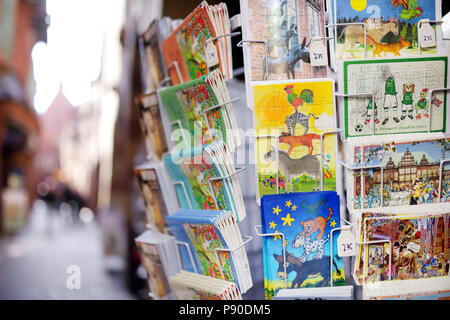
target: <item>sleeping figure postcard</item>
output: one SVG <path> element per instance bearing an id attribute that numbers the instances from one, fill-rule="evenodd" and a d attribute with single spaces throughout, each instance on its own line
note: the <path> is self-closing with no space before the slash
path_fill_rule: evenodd
<path id="1" fill-rule="evenodd" d="M 447 105 L 447 94 L 443 89 L 447 87 L 448 76 L 447 69 L 449 59 L 445 56 L 432 56 L 434 57 L 399 59 L 388 59 L 345 61 L 343 65 L 343 74 L 344 94 L 361 96 L 344 98 L 344 111 L 343 124 L 345 128 L 345 137 L 409 133 L 430 132 L 445 132 L 448 122 L 446 109 Z"/>
<path id="2" fill-rule="evenodd" d="M 280 289 L 289 289 L 330 286 L 330 269 L 333 268 L 333 286 L 345 285 L 345 279 L 343 263 L 343 259 L 337 256 L 337 239 L 339 232 L 333 232 L 333 263 L 331 268 L 331 249 L 330 230 L 340 227 L 339 197 L 335 191 L 325 191 L 323 192 L 314 192 L 294 193 L 279 195 L 267 195 L 262 197 L 261 204 L 262 234 L 274 233 L 276 235 L 263 237 L 263 247 L 265 294 L 265 299 L 272 299 Z M 284 250 L 285 260 L 283 256 Z"/>
<path id="3" fill-rule="evenodd" d="M 261 82 L 255 82 L 253 86 L 255 107 L 254 116 L 256 135 L 256 151 L 258 199 L 263 195 L 293 192 L 319 191 L 323 183 L 323 190 L 336 190 L 336 136 L 332 134 L 323 135 L 323 150 L 321 150 L 321 134 L 335 130 L 335 111 L 333 95 L 334 81 L 324 79 L 322 80 L 301 80 Z"/>
<path id="4" fill-rule="evenodd" d="M 418 48 L 418 26 L 420 20 L 427 19 L 431 21 L 440 20 L 441 15 L 440 0 L 327 0 L 332 9 L 328 12 L 332 13 L 331 19 L 336 26 L 330 29 L 335 39 L 335 46 L 333 50 L 337 60 L 372 58 L 410 57 L 425 54 L 429 55 L 438 53 L 441 46 L 439 37 L 434 46 Z M 437 37 L 440 33 L 440 26 L 429 24 Z M 363 44 L 366 43 L 366 51 Z"/>

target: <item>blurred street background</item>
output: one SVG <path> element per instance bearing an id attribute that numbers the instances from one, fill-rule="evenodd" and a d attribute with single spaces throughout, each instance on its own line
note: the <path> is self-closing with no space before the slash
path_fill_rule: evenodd
<path id="1" fill-rule="evenodd" d="M 138 110 L 133 101 L 135 96 L 142 93 L 138 39 L 155 17 L 169 16 L 173 19 L 184 19 L 201 1 L 151 0 L 0 0 L 0 299 L 149 299 L 145 270 L 141 265 L 134 241 L 135 237 L 145 230 L 145 208 L 133 170 L 135 166 L 146 162 L 144 140 L 138 124 Z M 229 82 L 230 95 L 242 98 L 235 106 L 239 113 L 239 126 L 244 129 L 252 127 L 251 114 L 245 103 L 242 52 L 236 45 L 238 38 L 233 40 L 234 67 L 237 77 Z M 248 297 L 263 298 L 261 241 L 253 241 L 247 248 L 256 276 L 255 287 L 248 293 Z M 254 226 L 259 223 L 259 213 L 256 205 L 254 188 L 246 188 L 245 199 L 249 212 L 255 212 L 240 226 L 243 234 L 252 235 Z M 239 0 L 226 1 L 231 17 L 239 12 Z M 253 169 L 249 167 L 239 178 L 242 184 L 254 179 Z M 242 146 L 249 155 L 252 146 L 247 142 Z M 220 1 L 207 1 L 212 5 Z"/>

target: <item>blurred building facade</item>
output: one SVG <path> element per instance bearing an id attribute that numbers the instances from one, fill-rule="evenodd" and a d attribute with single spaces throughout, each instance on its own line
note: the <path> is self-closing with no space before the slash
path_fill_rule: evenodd
<path id="1" fill-rule="evenodd" d="M 45 8 L 45 0 L 0 0 L 0 192 L 4 195 L 9 186 L 12 174 L 16 177 L 14 187 L 23 189 L 30 201 L 35 195 L 36 180 L 33 159 L 38 142 L 39 125 L 37 116 L 32 105 L 34 93 L 34 85 L 31 55 L 31 50 L 37 41 L 46 41 L 47 17 Z M 5 225 L 6 213 L 6 205 L 1 212 L 2 221 Z"/>
<path id="2" fill-rule="evenodd" d="M 44 114 L 40 116 L 41 129 L 38 153 L 35 163 L 38 169 L 39 181 L 44 181 L 46 177 L 51 176 L 79 194 L 86 201 L 86 205 L 96 212 L 104 209 L 110 206 L 113 142 L 115 124 L 119 107 L 119 96 L 116 89 L 120 78 L 122 61 L 122 46 L 120 41 L 124 18 L 125 0 L 117 0 L 112 2 L 108 1 L 103 2 L 108 16 L 103 27 L 101 42 L 102 46 L 101 71 L 98 79 L 91 84 L 91 96 L 88 102 L 81 105 L 73 106 L 66 97 L 62 85 L 50 106 Z"/>

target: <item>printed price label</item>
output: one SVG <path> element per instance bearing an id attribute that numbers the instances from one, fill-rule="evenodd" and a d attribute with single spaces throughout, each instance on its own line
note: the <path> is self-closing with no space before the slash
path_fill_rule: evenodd
<path id="1" fill-rule="evenodd" d="M 356 254 L 356 243 L 355 239 L 353 235 L 350 231 L 349 229 L 343 229 L 337 240 L 338 250 L 338 254 L 340 257 L 355 256 Z"/>
<path id="2" fill-rule="evenodd" d="M 434 47 L 436 46 L 436 42 L 435 31 L 431 26 L 428 21 L 424 20 L 426 21 L 422 22 L 418 33 L 419 35 L 419 42 L 421 47 L 424 48 Z"/>
<path id="3" fill-rule="evenodd" d="M 219 59 L 217 49 L 213 41 L 209 40 L 208 42 L 207 40 L 205 47 L 205 51 L 207 67 L 210 68 L 219 64 Z"/>
<path id="4" fill-rule="evenodd" d="M 311 42 L 311 45 L 309 50 L 310 52 L 310 61 L 311 65 L 315 67 L 322 66 L 327 66 L 328 64 L 328 60 L 327 49 L 323 42 L 318 38 L 313 38 Z"/>

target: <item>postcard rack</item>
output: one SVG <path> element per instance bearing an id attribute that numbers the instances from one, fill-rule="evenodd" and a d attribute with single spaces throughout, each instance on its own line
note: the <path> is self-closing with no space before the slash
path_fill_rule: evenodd
<path id="1" fill-rule="evenodd" d="M 329 287 L 333 287 L 338 285 L 338 283 L 341 279 L 336 279 L 332 277 L 336 272 L 337 269 L 341 270 L 340 266 L 338 267 L 339 263 L 341 263 L 341 260 L 336 260 L 345 258 L 351 260 L 351 267 L 344 271 L 346 274 L 346 278 L 353 279 L 357 286 L 365 285 L 372 282 L 373 279 L 372 270 L 376 270 L 376 266 L 374 265 L 373 269 L 371 268 L 373 264 L 369 264 L 365 259 L 367 259 L 365 256 L 368 252 L 369 245 L 385 244 L 382 246 L 386 252 L 383 254 L 386 260 L 384 260 L 383 268 L 384 270 L 377 274 L 383 274 L 383 278 L 387 281 L 387 280 L 391 281 L 395 276 L 392 270 L 393 266 L 396 266 L 395 253 L 393 253 L 394 245 L 393 246 L 394 240 L 386 239 L 381 239 L 375 238 L 376 240 L 369 241 L 367 238 L 369 233 L 366 233 L 366 224 L 369 226 L 368 222 L 360 216 L 358 216 L 358 213 L 346 215 L 348 211 L 353 211 L 347 207 L 349 207 L 347 201 L 353 200 L 354 202 L 358 202 L 358 212 L 362 211 L 365 212 L 370 212 L 371 208 L 374 207 L 379 208 L 377 207 L 383 208 L 382 212 L 387 211 L 390 205 L 394 205 L 392 200 L 390 200 L 391 190 L 395 187 L 389 187 L 388 189 L 389 184 L 393 179 L 388 175 L 389 167 L 380 163 L 378 164 L 370 164 L 370 161 L 365 162 L 361 159 L 360 163 L 356 160 L 339 161 L 339 156 L 344 157 L 341 151 L 336 151 L 336 164 L 333 163 L 332 168 L 334 170 L 333 175 L 337 174 L 337 177 L 334 177 L 336 182 L 336 189 L 341 197 L 339 205 L 340 211 L 342 216 L 346 217 L 349 221 L 343 218 L 336 216 L 333 222 L 327 230 L 329 230 L 330 236 L 328 241 L 328 245 L 330 245 L 330 251 L 327 251 L 325 258 L 327 262 L 329 253 L 330 257 L 329 256 L 330 263 L 329 269 L 330 275 L 330 280 Z M 304 39 L 305 47 L 309 47 L 310 45 L 319 42 L 324 45 L 327 52 L 327 59 L 322 60 L 328 60 L 326 68 L 330 67 L 330 69 L 334 72 L 332 77 L 328 71 L 327 75 L 331 78 L 333 78 L 338 75 L 341 76 L 344 71 L 337 70 L 337 66 L 341 68 L 340 61 L 344 67 L 346 65 L 342 62 L 347 59 L 338 58 L 338 51 L 343 48 L 345 52 L 344 56 L 349 54 L 349 50 L 347 47 L 348 43 L 345 43 L 344 42 L 345 38 L 351 37 L 349 33 L 348 37 L 342 30 L 349 26 L 353 26 L 353 28 L 357 29 L 356 35 L 359 41 L 356 41 L 351 50 L 352 57 L 357 53 L 358 58 L 353 57 L 351 60 L 372 60 L 370 61 L 363 61 L 364 64 L 378 60 L 391 60 L 392 55 L 398 56 L 393 52 L 387 50 L 394 50 L 390 47 L 383 47 L 382 56 L 385 51 L 383 58 L 380 54 L 380 59 L 372 59 L 372 50 L 376 51 L 377 46 L 378 44 L 389 45 L 384 42 L 389 42 L 380 39 L 387 39 L 388 32 L 378 39 L 371 39 L 370 36 L 376 38 L 372 33 L 372 27 L 371 23 L 370 18 L 365 18 L 361 15 L 361 19 L 364 22 L 350 22 L 351 21 L 355 21 L 360 19 L 359 17 L 341 18 L 339 21 L 336 14 L 333 18 L 330 12 L 325 12 L 326 16 L 325 20 L 325 24 L 321 19 L 319 22 L 319 29 L 321 30 L 308 31 L 310 35 L 304 38 L 306 39 L 310 38 L 308 45 Z M 359 129 L 364 123 L 364 136 L 370 137 L 372 138 L 378 135 L 382 135 L 383 131 L 379 128 L 385 128 L 380 125 L 382 124 L 377 125 L 379 122 L 376 120 L 382 120 L 382 108 L 385 106 L 381 105 L 383 100 L 379 97 L 382 96 L 381 91 L 387 91 L 387 89 L 379 91 L 380 90 L 375 90 L 372 92 L 366 92 L 372 90 L 371 88 L 352 88 L 352 90 L 349 90 L 341 88 L 341 84 L 336 80 L 334 80 L 339 92 L 335 92 L 333 87 L 333 94 L 331 97 L 331 92 L 327 95 L 330 96 L 334 104 L 334 119 L 333 125 L 329 126 L 329 131 L 325 131 L 320 133 L 320 151 L 320 157 L 317 157 L 317 160 L 320 160 L 320 185 L 317 177 L 314 184 L 313 176 L 311 185 L 315 184 L 314 187 L 310 187 L 309 181 L 306 185 L 308 189 L 313 188 L 313 191 L 324 191 L 324 184 L 328 184 L 328 181 L 324 179 L 324 172 L 327 177 L 328 163 L 324 149 L 328 146 L 328 142 L 331 141 L 330 137 L 326 137 L 330 135 L 336 135 L 332 138 L 338 149 L 338 135 L 342 143 L 348 140 L 345 136 L 345 131 L 342 123 L 336 120 L 341 114 L 341 107 L 343 110 L 343 105 L 350 101 L 353 102 L 357 101 L 358 103 L 354 105 L 361 108 L 361 115 L 363 111 L 362 105 L 364 104 L 366 114 L 362 117 L 363 121 L 359 121 L 359 119 L 355 119 L 355 124 L 359 124 L 355 129 L 355 131 L 359 131 Z M 221 34 L 210 38 L 200 44 L 199 48 L 203 47 L 207 57 L 207 66 L 206 70 L 209 72 L 210 69 L 209 64 L 208 55 L 214 55 L 214 50 L 208 54 L 209 47 L 207 46 L 213 43 L 218 45 L 224 43 L 224 38 L 232 38 L 241 35 L 242 39 L 237 43 L 237 47 L 242 48 L 244 52 L 244 57 L 245 63 L 244 67 L 246 72 L 248 72 L 247 64 L 253 61 L 247 61 L 250 57 L 246 55 L 250 52 L 250 49 L 252 49 L 252 57 L 255 57 L 256 53 L 258 65 L 256 67 L 250 66 L 256 71 L 252 74 L 258 74 L 258 78 L 263 78 L 257 80 L 269 80 L 276 72 L 271 70 L 276 68 L 282 69 L 281 67 L 277 66 L 272 58 L 273 36 L 271 35 L 265 40 L 259 38 L 258 34 L 251 36 L 246 37 L 244 26 L 243 27 L 243 33 L 239 32 L 236 32 L 237 27 L 241 26 L 241 18 L 240 14 L 230 17 L 230 31 L 225 34 Z M 258 147 L 262 145 L 265 147 L 270 145 L 270 151 L 272 154 L 271 159 L 270 170 L 265 170 L 270 172 L 271 180 L 270 189 L 275 195 L 275 190 L 274 186 L 276 186 L 276 194 L 289 193 L 293 193 L 294 188 L 298 189 L 297 181 L 295 174 L 286 177 L 289 173 L 288 169 L 285 175 L 283 170 L 284 164 L 280 158 L 280 154 L 283 150 L 287 150 L 285 145 L 280 140 L 281 135 L 277 132 L 270 133 L 267 130 L 267 134 L 259 135 L 256 134 L 250 138 L 255 139 L 255 150 L 258 150 Z M 288 276 L 287 269 L 289 262 L 289 250 L 286 235 L 288 235 L 288 231 L 282 230 L 286 233 L 276 231 L 272 232 L 264 233 L 262 232 L 263 226 L 261 225 L 256 225 L 252 224 L 255 232 L 258 237 L 265 238 L 269 237 L 269 239 L 265 239 L 265 241 L 274 239 L 275 243 L 272 245 L 276 245 L 277 255 L 276 254 L 277 260 L 280 264 L 279 269 L 280 273 L 280 277 L 278 278 L 277 285 L 282 288 L 283 284 L 282 281 L 284 281 L 284 289 L 288 290 L 289 281 Z M 409 52 L 409 49 L 415 49 L 412 53 L 416 54 L 415 58 L 410 59 L 427 60 L 423 58 L 427 52 L 432 50 L 426 50 L 425 46 L 422 46 L 421 42 L 419 29 L 426 24 L 432 24 L 432 26 L 436 25 L 435 32 L 436 45 L 436 49 L 439 49 L 441 45 L 441 39 L 445 41 L 450 40 L 450 38 L 441 37 L 439 32 L 442 32 L 442 28 L 439 26 L 444 22 L 441 20 L 418 19 L 414 18 L 417 24 L 417 29 L 414 30 L 415 33 L 417 30 L 417 48 L 418 52 L 415 51 L 416 44 L 414 42 L 416 35 L 410 31 L 411 25 L 405 26 L 401 24 L 397 24 L 397 28 L 398 34 L 392 31 L 388 31 L 392 34 L 393 32 L 397 39 L 401 36 L 410 40 L 412 40 L 414 45 L 413 48 L 409 48 L 406 52 Z M 433 108 L 433 106 L 438 106 L 442 103 L 441 99 L 442 95 L 447 98 L 447 94 L 450 90 L 446 85 L 441 84 L 435 86 L 439 88 L 429 89 L 428 91 L 424 91 L 424 96 L 420 98 L 426 98 L 429 104 L 427 113 L 428 117 L 427 121 L 423 118 L 420 128 L 422 134 L 437 132 L 433 128 L 433 121 L 437 123 L 436 118 L 441 114 L 437 114 L 440 110 L 436 108 Z M 208 191 L 204 193 L 207 194 L 209 190 L 211 197 L 207 199 L 209 204 L 212 205 L 212 201 L 214 201 L 215 208 L 219 208 L 220 200 L 220 194 L 215 192 L 215 184 L 224 181 L 230 181 L 235 179 L 237 175 L 246 170 L 246 167 L 242 167 L 241 168 L 237 168 L 228 171 L 233 172 L 229 174 L 224 174 L 224 171 L 228 173 L 227 169 L 222 170 L 219 176 L 206 179 L 202 180 L 201 184 L 204 189 Z M 235 242 L 240 244 L 235 247 L 231 248 L 209 248 L 212 259 L 210 261 L 217 260 L 217 266 L 220 267 L 220 273 L 223 279 L 225 279 L 225 275 L 227 272 L 226 266 L 224 266 L 223 260 L 221 256 L 224 252 L 229 253 L 233 253 L 245 247 L 249 242 L 253 240 L 253 237 L 249 236 L 240 236 L 238 241 Z M 358 256 L 340 257 L 336 250 L 335 242 L 340 242 L 335 240 L 338 235 L 343 233 L 343 230 L 350 231 L 355 238 L 353 242 L 355 250 L 358 253 L 364 252 L 364 255 L 362 257 Z M 450 191 L 447 196 L 447 186 L 444 182 L 446 181 L 447 176 L 447 172 L 444 168 L 446 164 L 450 162 L 450 159 L 445 159 L 442 156 L 442 160 L 439 160 L 439 184 L 438 197 L 433 199 L 441 203 L 442 202 L 446 201 L 447 197 L 450 197 Z M 196 252 L 191 243 L 181 241 L 177 241 L 178 250 L 183 253 L 183 256 L 179 255 L 181 264 L 182 266 L 183 258 L 187 260 L 187 255 L 195 273 L 202 273 L 202 270 L 199 270 L 198 265 L 196 262 Z M 305 81 L 314 80 L 314 75 L 318 76 L 318 72 L 323 70 L 317 68 L 322 66 L 322 64 L 313 66 L 310 62 L 305 61 L 306 59 L 302 61 L 300 60 L 296 60 L 295 71 L 296 72 L 300 69 L 302 73 L 301 79 Z M 229 100 L 225 102 L 219 102 L 216 104 L 205 108 L 199 112 L 201 120 L 205 119 L 205 125 L 210 133 L 211 131 L 210 124 L 208 120 L 209 112 L 216 110 L 220 110 L 225 107 L 228 111 L 228 108 L 233 106 L 232 104 L 240 100 L 240 98 L 233 98 L 229 96 L 223 100 Z M 282 33 L 282 37 L 287 38 L 287 45 L 283 46 L 279 46 L 280 52 L 276 52 L 276 57 L 274 54 L 273 58 L 278 57 L 283 63 L 283 67 L 285 63 L 286 64 L 291 63 L 289 59 L 287 63 L 286 61 L 281 59 L 286 57 L 290 58 L 292 53 L 285 53 L 292 48 L 291 41 L 291 32 L 286 37 L 286 33 L 291 31 L 288 27 L 287 22 L 283 25 L 277 26 L 277 30 L 281 29 Z M 186 209 L 193 209 L 197 206 L 195 201 L 192 201 L 189 195 L 191 191 L 190 187 L 188 182 L 182 181 L 172 181 L 174 186 L 181 196 L 183 193 L 187 200 L 186 205 L 189 207 Z M 340 189 L 339 191 L 340 185 L 338 185 L 339 176 L 340 174 L 343 182 L 348 178 L 355 181 L 354 184 L 355 189 L 361 187 L 360 194 L 356 196 L 350 194 L 348 198 L 342 195 L 346 187 Z M 183 75 L 180 66 L 175 60 L 165 67 L 168 75 L 170 70 L 174 77 L 175 71 L 181 83 L 185 83 L 190 77 L 185 75 L 183 80 Z M 168 129 L 170 123 L 170 128 L 174 131 L 178 128 L 182 130 L 182 135 L 177 138 L 181 137 L 184 141 L 188 142 L 186 135 L 187 129 L 183 127 L 183 123 L 179 119 L 172 121 L 167 121 L 163 125 L 165 126 L 164 129 Z M 294 73 L 293 80 L 289 72 L 287 78 L 282 78 L 285 76 L 275 77 L 278 79 L 273 79 L 275 84 L 277 80 L 279 82 L 285 84 L 281 81 L 290 81 L 294 82 L 299 81 L 294 79 L 299 77 Z M 373 177 L 375 182 L 366 189 L 366 185 L 363 177 L 367 174 L 371 174 L 374 170 L 375 172 Z M 270 175 L 263 171 L 261 171 L 265 173 L 261 176 L 255 175 L 257 176 L 257 181 L 256 190 L 263 190 L 258 188 L 263 184 L 258 179 L 264 180 Z M 245 86 L 247 90 L 245 93 L 248 99 L 250 93 L 247 91 L 251 91 L 252 85 L 253 80 L 247 78 Z M 170 85 L 171 79 L 170 74 L 160 81 L 159 86 Z M 296 38 L 294 42 L 298 46 L 301 39 L 304 36 L 300 34 L 300 29 L 296 29 L 298 30 L 294 30 Z M 398 97 L 399 93 L 396 93 L 398 107 L 398 111 L 394 111 L 396 115 L 399 115 L 402 110 L 400 109 L 401 103 Z M 309 55 L 310 60 L 313 60 L 312 45 L 310 51 L 305 54 Z M 351 179 L 355 176 L 353 174 L 357 174 L 360 174 L 360 180 L 358 184 L 357 179 Z M 282 262 L 280 257 L 278 255 L 279 249 L 278 245 L 281 245 L 282 255 Z M 386 16 L 378 18 L 381 23 L 384 23 L 387 17 Z M 338 220 L 340 218 L 340 224 L 338 227 L 332 228 Z M 436 172 L 437 170 L 433 169 L 435 173 L 432 176 L 436 178 L 433 183 L 436 183 L 437 177 Z M 401 92 L 398 86 L 398 79 L 394 79 L 397 83 L 394 83 L 394 86 L 397 86 L 398 91 Z M 304 63 L 310 63 L 310 69 L 304 66 Z M 365 78 L 361 81 L 363 81 L 365 86 L 369 78 Z M 315 140 L 314 145 L 315 149 L 317 149 L 318 140 Z M 415 99 L 417 96 L 418 91 L 414 95 L 414 103 L 418 102 Z M 344 173 L 348 173 L 347 170 L 352 171 L 350 172 L 354 173 L 350 175 L 342 174 Z M 284 12 L 287 20 L 290 13 L 288 12 Z M 289 103 L 293 105 L 296 111 L 298 106 L 299 105 L 295 106 L 290 100 Z M 310 130 L 308 133 L 308 128 L 305 127 L 305 134 L 312 132 Z M 317 46 L 318 50 L 325 49 L 321 46 Z M 370 111 L 368 103 L 372 103 L 372 107 Z M 358 132 L 353 136 L 361 138 L 363 136 L 358 136 Z M 294 24 L 294 27 L 300 27 L 300 23 L 297 22 L 298 26 Z M 318 162 L 319 161 L 315 161 L 315 168 L 317 168 Z M 281 12 L 283 12 L 283 8 L 284 4 L 281 4 Z M 342 31 L 342 35 L 338 36 L 338 31 Z M 438 161 L 433 160 L 435 164 L 437 168 Z M 218 267 L 215 272 L 218 276 L 219 272 Z M 281 275 L 281 271 L 284 271 L 284 279 Z M 298 122 L 293 125 L 296 126 L 302 124 Z M 355 48 L 356 42 L 358 42 L 358 49 Z M 361 69 L 361 73 L 366 72 L 362 67 Z M 371 68 L 368 68 L 368 72 L 373 72 Z M 273 182 L 273 177 L 277 178 L 276 179 L 276 183 Z M 245 7 L 245 0 L 243 6 L 241 3 L 241 8 Z M 264 51 L 261 50 L 261 45 L 264 46 Z M 167 120 L 168 116 L 164 114 L 165 120 Z M 229 207 L 235 207 L 231 202 Z M 214 136 L 215 137 L 211 140 L 220 140 Z M 320 35 L 320 36 L 313 37 L 313 34 Z M 364 220 L 364 224 L 360 226 L 362 220 Z M 350 21 L 345 23 L 341 23 L 341 21 Z M 382 81 L 377 85 L 382 86 Z M 389 108 L 391 108 L 396 105 L 392 104 Z M 315 170 L 314 175 L 316 175 L 318 170 Z M 296 12 L 297 18 L 300 12 Z M 350 71 L 350 69 L 341 69 L 347 71 Z M 280 239 L 281 243 L 275 242 Z M 266 141 L 262 141 L 259 139 L 266 139 Z M 302 145 L 302 147 L 306 147 L 309 145 Z M 390 123 L 385 130 L 390 130 L 388 127 Z M 386 108 L 388 108 L 388 104 L 385 104 Z M 161 112 L 161 117 L 163 117 L 163 112 Z M 287 181 L 283 181 L 284 176 Z M 386 272 L 386 267 L 388 267 L 388 272 Z M 380 105 L 376 106 L 377 101 Z M 393 57 L 392 59 L 397 59 L 397 57 Z M 202 66 L 202 72 L 205 70 Z M 256 102 L 256 93 L 254 99 Z M 389 252 L 386 251 L 389 246 Z M 272 26 L 264 26 L 269 28 Z M 403 28 L 401 32 L 400 26 Z M 258 52 L 254 52 L 258 48 Z M 314 139 L 318 139 L 318 137 L 314 137 Z M 319 154 L 315 154 L 315 156 L 319 156 Z M 272 174 L 272 170 L 276 171 Z M 351 197 L 355 197 L 355 199 L 351 199 Z M 268 229 L 265 231 L 269 231 L 272 229 Z M 363 265 L 360 261 L 364 261 Z M 362 35 L 365 38 L 361 39 Z M 343 42 L 344 43 L 343 47 L 341 47 Z M 218 52 L 215 52 L 216 57 Z M 322 62 L 325 64 L 325 61 L 319 61 Z M 300 144 L 296 144 L 298 145 L 293 146 L 300 146 Z M 325 273 L 327 269 L 322 273 L 325 274 Z M 250 9 L 244 8 L 248 11 Z M 399 13 L 399 9 L 397 9 L 398 14 Z M 218 46 L 213 45 L 214 48 Z M 233 71 L 228 69 L 227 69 L 227 71 Z M 359 79 L 353 80 L 351 81 L 356 81 Z M 337 127 L 341 126 L 343 129 Z M 303 149 L 302 150 L 302 154 L 304 154 Z M 257 200 L 260 201 L 259 196 Z M 339 253 L 341 253 L 340 248 L 339 249 Z M 403 49 L 402 46 L 399 50 Z M 402 52 L 402 59 L 403 57 L 403 51 Z M 295 9 L 289 9 L 293 11 Z M 284 95 L 281 97 L 284 99 Z M 369 190 L 370 188 L 370 192 L 365 190 Z M 349 262 L 346 259 L 345 262 Z M 348 34 L 349 29 L 347 29 Z M 287 100 L 282 100 L 285 102 Z M 391 110 L 389 112 L 393 113 Z M 179 189 L 181 185 L 181 190 Z M 325 33 L 323 30 L 324 27 Z M 407 30 L 408 32 L 403 31 Z M 261 154 L 258 154 L 259 157 Z M 374 246 L 369 247 L 373 248 Z M 296 6 L 296 10 L 298 9 Z M 309 11 L 307 14 L 309 15 Z M 312 27 L 316 27 L 315 25 Z M 182 65 L 183 69 L 185 69 Z M 310 121 L 308 117 L 308 121 Z M 310 142 L 311 144 L 314 142 Z M 313 153 L 311 150 L 311 154 Z M 392 20 L 391 18 L 388 19 Z M 374 54 L 375 57 L 375 51 Z M 258 165 L 258 159 L 257 162 Z"/>
<path id="2" fill-rule="evenodd" d="M 220 104 L 219 104 L 206 108 L 200 112 L 206 117 L 206 113 L 210 111 L 227 105 L 231 105 L 231 104 L 240 100 L 240 98 L 234 98 Z M 171 127 L 177 126 L 182 130 L 182 134 L 184 141 L 190 141 L 186 139 L 185 140 L 184 130 L 186 130 L 182 125 L 181 121 L 178 119 L 169 123 Z M 209 122 L 205 118 L 205 122 L 207 126 L 209 131 L 211 131 L 211 130 L 209 126 Z"/>
<path id="3" fill-rule="evenodd" d="M 246 167 L 242 167 L 237 169 L 232 173 L 225 176 L 222 176 L 208 179 L 208 183 L 210 188 L 211 194 L 215 205 L 218 209 L 218 205 L 216 196 L 213 189 L 212 182 L 215 181 L 223 180 L 232 178 L 234 176 L 239 174 L 246 169 Z M 190 200 L 185 183 L 184 181 L 173 181 L 173 183 L 174 187 L 178 185 L 180 185 L 187 200 L 189 205 L 189 209 L 194 209 Z M 222 209 L 225 210 L 232 210 L 230 209 Z"/>
<path id="4" fill-rule="evenodd" d="M 264 60 L 265 63 L 264 64 L 265 68 L 263 81 L 268 79 L 269 72 L 268 65 L 267 60 L 268 62 L 268 49 L 266 41 L 262 40 L 251 40 L 246 39 L 248 40 L 242 40 L 238 42 L 237 47 L 243 48 L 243 44 L 246 43 L 253 44 L 251 43 L 258 44 L 263 44 L 264 48 L 265 55 Z"/>
<path id="5" fill-rule="evenodd" d="M 180 83 L 184 83 L 186 81 L 184 81 L 177 61 L 174 61 L 170 63 L 167 68 L 167 72 L 169 72 L 171 68 L 175 68 L 177 75 L 180 80 Z"/>
<path id="6" fill-rule="evenodd" d="M 184 182 L 182 181 L 173 181 L 174 188 L 176 185 L 180 185 L 182 188 L 184 194 L 188 202 L 189 208 L 189 209 L 193 209 L 192 202 L 191 204 L 190 198 L 188 194 L 186 186 Z"/>
<path id="7" fill-rule="evenodd" d="M 224 267 L 219 257 L 219 252 L 224 252 L 233 253 L 247 245 L 249 242 L 253 240 L 253 236 L 248 236 L 242 235 L 241 238 L 242 238 L 241 243 L 237 246 L 233 248 L 215 248 L 212 250 L 214 254 L 218 264 L 220 267 L 221 278 L 225 280 L 224 270 Z M 180 246 L 185 247 L 192 265 L 195 273 L 200 274 L 201 274 L 198 269 L 194 260 L 191 248 L 188 243 L 181 241 L 177 241 L 177 244 L 180 248 Z M 183 266 L 183 264 L 181 260 L 181 251 L 180 253 L 180 265 Z"/>
<path id="8" fill-rule="evenodd" d="M 233 248 L 215 248 L 211 251 L 213 251 L 217 262 L 220 267 L 220 272 L 223 280 L 225 277 L 223 271 L 224 267 L 219 257 L 218 252 L 224 252 L 233 253 L 247 245 L 247 244 L 253 240 L 252 236 L 241 235 L 242 242 L 239 245 Z M 201 274 L 198 269 L 196 264 L 194 258 L 191 248 L 187 242 L 177 240 L 176 243 L 178 248 L 183 247 L 185 248 L 194 271 L 194 273 Z M 153 230 L 153 227 L 149 224 L 145 224 L 146 229 Z M 181 256 L 181 252 L 179 252 L 180 265 L 183 266 Z"/>
<path id="9" fill-rule="evenodd" d="M 216 208 L 218 208 L 218 205 L 216 196 L 214 192 L 213 193 L 212 181 L 217 181 L 229 179 L 236 175 L 240 174 L 240 173 L 246 169 L 246 167 L 241 168 L 235 169 L 236 170 L 232 173 L 225 176 L 218 177 L 214 178 L 209 178 L 208 181 L 209 186 L 211 190 L 211 192 Z M 229 209 L 227 210 L 232 210 L 230 209 Z"/>
<path id="10" fill-rule="evenodd" d="M 436 89 L 431 89 L 429 92 L 429 100 L 428 100 L 430 103 L 429 113 L 428 124 L 428 133 L 431 133 L 431 128 L 432 110 L 432 103 L 433 93 L 438 92 L 446 92 L 450 91 L 450 88 L 434 88 Z M 445 96 L 445 93 L 444 94 Z"/>
<path id="11" fill-rule="evenodd" d="M 177 245 L 185 247 L 189 257 L 189 259 L 191 263 L 195 273 L 199 273 L 194 259 L 192 253 L 191 248 L 190 248 L 188 243 L 183 241 L 176 241 Z M 180 255 L 180 265 L 184 265 L 182 263 L 181 257 Z M 181 251 L 180 254 L 181 255 Z"/>
<path id="12" fill-rule="evenodd" d="M 240 100 L 240 98 L 236 98 L 232 99 L 223 103 L 209 107 L 203 110 L 201 113 L 206 114 L 206 112 L 219 108 L 220 108 L 229 104 L 231 104 Z"/>

